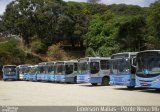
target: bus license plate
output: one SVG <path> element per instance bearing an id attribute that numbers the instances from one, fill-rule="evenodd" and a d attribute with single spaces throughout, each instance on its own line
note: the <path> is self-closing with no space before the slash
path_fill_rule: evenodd
<path id="1" fill-rule="evenodd" d="M 141 83 L 142 86 L 148 86 L 148 83 Z"/>

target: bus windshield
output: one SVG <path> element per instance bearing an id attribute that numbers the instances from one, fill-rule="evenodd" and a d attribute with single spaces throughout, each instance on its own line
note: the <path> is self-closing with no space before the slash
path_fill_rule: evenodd
<path id="1" fill-rule="evenodd" d="M 3 69 L 4 73 L 6 74 L 10 73 L 8 74 L 15 74 L 16 72 L 16 67 L 12 66 L 5 66 Z"/>
<path id="2" fill-rule="evenodd" d="M 118 59 L 112 60 L 111 64 L 112 62 L 111 66 L 112 64 L 111 71 L 114 75 L 115 74 L 126 74 L 130 73 L 130 68 L 129 70 L 130 66 L 130 63 L 128 58 L 124 59 Z"/>
<path id="3" fill-rule="evenodd" d="M 93 74 L 98 73 L 100 68 L 99 66 L 99 62 L 91 62 L 90 65 L 90 73 Z"/>
<path id="4" fill-rule="evenodd" d="M 27 67 L 24 72 L 25 73 L 29 73 L 29 72 L 31 68 L 32 67 Z"/>
<path id="5" fill-rule="evenodd" d="M 126 59 L 122 59 L 118 61 L 118 69 L 119 73 L 124 74 L 130 73 L 129 72 L 129 67 L 130 69 L 129 60 L 127 57 Z"/>
<path id="6" fill-rule="evenodd" d="M 147 75 L 152 74 L 156 74 L 160 73 L 160 56 L 158 55 L 153 56 L 149 56 L 145 55 L 146 56 L 141 56 L 137 58 L 137 73 L 140 74 L 149 74 Z"/>
<path id="7" fill-rule="evenodd" d="M 57 64 L 56 67 L 56 73 L 61 74 L 63 73 L 64 69 L 64 65 L 60 64 Z"/>
<path id="8" fill-rule="evenodd" d="M 54 74 L 54 65 L 49 65 L 48 68 L 48 73 L 50 74 Z"/>
<path id="9" fill-rule="evenodd" d="M 38 69 L 40 74 L 41 74 L 45 73 L 45 69 L 44 66 L 39 66 Z"/>
<path id="10" fill-rule="evenodd" d="M 88 66 L 87 62 L 80 62 L 79 65 L 79 71 L 81 74 L 85 74 L 88 73 Z"/>
<path id="11" fill-rule="evenodd" d="M 35 72 L 36 74 L 37 68 L 36 67 L 32 67 L 29 72 L 30 73 L 34 74 Z"/>
<path id="12" fill-rule="evenodd" d="M 73 65 L 65 65 L 65 74 L 72 74 L 73 72 Z"/>
<path id="13" fill-rule="evenodd" d="M 28 67 L 20 67 L 19 69 L 19 73 L 22 74 L 24 74 L 27 68 Z"/>

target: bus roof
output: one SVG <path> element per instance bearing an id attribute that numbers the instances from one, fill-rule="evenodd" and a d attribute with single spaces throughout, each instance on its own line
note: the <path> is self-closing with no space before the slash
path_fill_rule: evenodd
<path id="1" fill-rule="evenodd" d="M 16 67 L 16 65 L 3 65 L 3 69 L 5 67 Z"/>
<path id="2" fill-rule="evenodd" d="M 47 62 L 47 65 L 53 65 L 57 62 L 54 61 L 50 61 L 52 62 Z"/>
<path id="3" fill-rule="evenodd" d="M 138 53 L 149 52 L 160 52 L 160 50 L 146 50 L 142 51 L 138 52 Z"/>
<path id="4" fill-rule="evenodd" d="M 46 65 L 48 63 L 46 62 L 42 62 L 37 65 Z"/>
<path id="5" fill-rule="evenodd" d="M 78 62 L 77 60 L 70 60 L 66 61 L 58 61 L 54 64 L 59 64 L 72 63 L 77 63 L 75 62 L 79 63 Z"/>
<path id="6" fill-rule="evenodd" d="M 139 52 L 120 52 L 122 53 L 118 53 L 112 54 L 112 55 L 125 54 L 137 54 Z"/>
<path id="7" fill-rule="evenodd" d="M 21 65 L 16 66 L 18 67 L 27 67 L 32 65 L 30 64 L 23 64 Z"/>
<path id="8" fill-rule="evenodd" d="M 97 60 L 95 59 L 100 60 L 109 60 L 111 58 L 109 57 L 84 57 L 86 58 L 81 58 L 77 61 L 86 61 Z"/>
<path id="9" fill-rule="evenodd" d="M 111 59 L 120 58 L 124 58 L 132 56 L 130 55 L 135 55 L 136 56 L 138 52 L 120 52 L 122 53 L 118 53 L 112 54 Z"/>
<path id="10" fill-rule="evenodd" d="M 145 56 L 152 56 L 159 55 L 160 54 L 160 50 L 146 50 L 144 51 L 139 51 L 141 52 L 137 53 L 137 57 L 142 55 Z"/>

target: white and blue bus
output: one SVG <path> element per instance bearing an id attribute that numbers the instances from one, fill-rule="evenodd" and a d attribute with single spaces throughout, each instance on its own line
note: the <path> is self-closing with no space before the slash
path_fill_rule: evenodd
<path id="1" fill-rule="evenodd" d="M 93 57 L 91 58 L 90 58 L 89 73 L 90 71 L 89 75 L 90 73 L 90 82 L 92 85 L 96 85 L 99 84 L 105 86 L 109 85 L 109 79 L 110 81 L 109 77 L 110 69 L 109 63 L 111 62 L 109 62 L 110 58 L 108 57 Z"/>
<path id="2" fill-rule="evenodd" d="M 60 82 L 73 83 L 77 83 L 78 66 L 78 61 L 74 60 L 69 60 L 71 61 L 60 61 L 55 63 L 55 82 Z"/>
<path id="3" fill-rule="evenodd" d="M 48 70 L 47 62 L 42 62 L 38 64 L 38 70 L 39 72 L 37 74 L 37 81 L 46 81 L 45 78 L 46 74 L 47 76 Z"/>
<path id="4" fill-rule="evenodd" d="M 3 72 L 3 79 L 4 81 L 9 80 L 17 80 L 18 78 L 17 74 L 16 65 L 4 65 L 2 70 Z"/>
<path id="5" fill-rule="evenodd" d="M 38 65 L 35 65 L 31 67 L 28 74 L 28 80 L 33 81 L 37 81 L 37 77 L 38 69 Z"/>
<path id="6" fill-rule="evenodd" d="M 135 74 L 136 70 L 134 66 L 131 66 L 135 63 L 134 62 L 137 52 L 123 52 L 125 53 L 120 53 L 114 54 L 111 56 L 110 71 L 110 85 L 122 85 L 126 86 L 130 89 L 134 88 L 135 86 Z"/>
<path id="7" fill-rule="evenodd" d="M 137 64 L 136 69 L 137 67 L 136 74 L 136 86 L 150 88 L 155 88 L 160 89 L 160 50 L 145 50 L 147 51 L 142 51 L 137 54 L 136 60 Z"/>
<path id="8" fill-rule="evenodd" d="M 55 80 L 55 74 L 54 76 L 55 70 L 54 68 L 55 62 L 47 62 L 46 67 L 47 71 L 46 69 L 45 80 L 45 81 L 49 81 L 54 82 Z"/>
<path id="9" fill-rule="evenodd" d="M 25 69 L 23 79 L 26 81 L 30 80 L 29 79 L 29 72 L 32 67 L 33 66 L 29 66 Z"/>
<path id="10" fill-rule="evenodd" d="M 89 69 L 90 57 L 86 57 L 84 58 L 80 58 L 78 61 L 78 72 L 77 79 L 77 83 L 89 83 L 90 80 Z"/>
<path id="11" fill-rule="evenodd" d="M 71 60 L 66 62 L 65 63 L 65 82 L 68 83 L 77 83 L 77 79 L 78 69 L 78 61 L 76 60 Z"/>
<path id="12" fill-rule="evenodd" d="M 59 61 L 55 63 L 55 82 L 64 82 L 65 80 L 65 70 L 64 61 Z"/>
<path id="13" fill-rule="evenodd" d="M 18 79 L 20 80 L 24 80 L 24 74 L 26 70 L 28 67 L 28 66 L 32 66 L 28 64 L 23 64 L 25 65 L 18 65 L 17 67 L 17 71 Z"/>

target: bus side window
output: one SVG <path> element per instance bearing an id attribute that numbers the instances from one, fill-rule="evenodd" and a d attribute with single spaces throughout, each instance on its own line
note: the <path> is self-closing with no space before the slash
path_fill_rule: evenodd
<path id="1" fill-rule="evenodd" d="M 110 66 L 109 65 L 109 61 L 107 60 L 100 60 L 100 65 L 102 70 L 109 70 Z"/>

